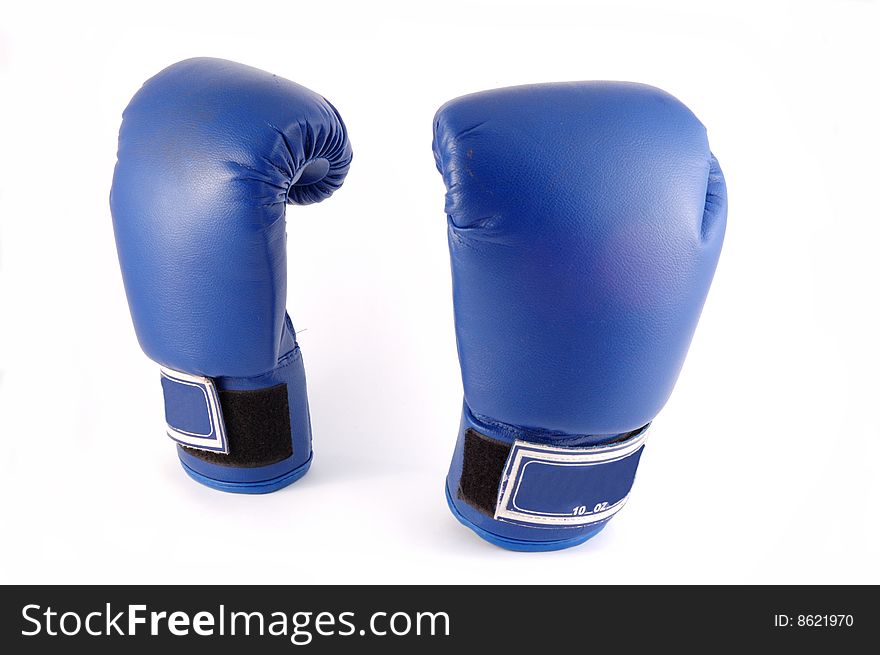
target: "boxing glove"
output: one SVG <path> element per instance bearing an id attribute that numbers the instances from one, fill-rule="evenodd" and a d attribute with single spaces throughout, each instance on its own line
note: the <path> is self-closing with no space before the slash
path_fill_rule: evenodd
<path id="1" fill-rule="evenodd" d="M 600 531 L 627 500 L 645 442 L 648 425 L 667 401 L 682 365 L 716 267 L 726 225 L 726 191 L 722 173 L 709 148 L 704 127 L 684 105 L 658 89 L 637 84 L 586 82 L 513 87 L 465 96 L 445 104 L 435 116 L 433 151 L 445 184 L 457 344 L 464 390 L 463 417 L 445 488 L 450 509 L 459 520 L 489 542 L 514 550 L 552 550 L 580 544 Z"/>
<path id="2" fill-rule="evenodd" d="M 311 434 L 304 368 L 294 329 L 285 308 L 287 283 L 285 215 L 286 204 L 306 205 L 327 199 L 344 181 L 352 156 L 345 127 L 335 107 L 314 92 L 278 76 L 236 63 L 212 58 L 196 58 L 174 64 L 146 82 L 124 111 L 110 201 L 119 260 L 134 327 L 143 352 L 160 365 L 168 436 L 175 440 L 182 467 L 194 479 L 215 489 L 243 493 L 265 493 L 288 485 L 306 473 L 312 460 Z"/>

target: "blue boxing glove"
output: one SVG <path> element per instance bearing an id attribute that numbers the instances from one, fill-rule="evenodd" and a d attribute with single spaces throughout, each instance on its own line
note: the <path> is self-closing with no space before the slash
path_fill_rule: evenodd
<path id="1" fill-rule="evenodd" d="M 704 127 L 682 103 L 656 88 L 628 83 L 569 83 L 516 87 L 474 94 L 453 100 L 439 110 L 434 120 L 434 156 L 445 183 L 457 342 L 464 389 L 463 418 L 445 489 L 450 507 L 459 520 L 489 542 L 514 550 L 552 550 L 580 544 L 600 531 L 627 500 L 645 442 L 648 425 L 667 401 L 681 368 L 716 267 L 726 225 L 726 191 L 722 173 L 709 148 Z"/>
<path id="2" fill-rule="evenodd" d="M 334 106 L 312 91 L 269 73 L 224 60 L 197 57 L 172 65 L 145 83 L 124 111 L 110 201 L 120 264 L 135 330 L 143 351 L 160 365 L 168 435 L 178 443 L 178 455 L 188 475 L 217 490 L 261 494 L 286 486 L 305 474 L 311 462 L 311 433 L 303 361 L 285 305 L 287 284 L 285 204 L 308 204 L 324 200 L 341 186 L 353 157 L 344 125 Z"/>

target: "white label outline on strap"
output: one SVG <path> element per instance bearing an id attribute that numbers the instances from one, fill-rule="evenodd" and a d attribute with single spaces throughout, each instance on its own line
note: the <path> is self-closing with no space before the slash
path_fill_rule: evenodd
<path id="1" fill-rule="evenodd" d="M 211 378 L 184 373 L 165 367 L 160 367 L 161 376 L 175 383 L 197 387 L 203 392 L 206 404 L 206 410 L 211 428 L 208 434 L 191 433 L 166 423 L 166 433 L 172 440 L 183 445 L 205 451 L 228 454 L 228 446 L 219 398 L 215 383 Z"/>
<path id="2" fill-rule="evenodd" d="M 607 445 L 582 448 L 562 448 L 518 440 L 514 440 L 502 479 L 494 518 L 498 520 L 549 527 L 580 527 L 608 520 L 625 505 L 629 494 L 609 505 L 601 503 L 581 514 L 565 514 L 533 511 L 520 507 L 517 503 L 517 497 L 528 466 L 535 463 L 564 467 L 581 467 L 602 465 L 622 460 L 634 455 L 644 446 L 647 438 L 647 427 L 626 441 Z"/>

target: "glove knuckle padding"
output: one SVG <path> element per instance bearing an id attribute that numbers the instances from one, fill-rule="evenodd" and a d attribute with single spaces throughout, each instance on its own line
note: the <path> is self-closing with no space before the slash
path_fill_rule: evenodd
<path id="1" fill-rule="evenodd" d="M 285 205 L 321 202 L 341 185 L 352 157 L 345 127 L 336 110 L 325 99 L 302 86 L 256 69 L 223 60 L 200 58 L 174 64 L 145 83 L 124 112 L 111 197 L 117 245 L 132 316 L 140 344 L 149 357 L 170 368 L 206 376 L 254 376 L 272 369 L 293 345 L 292 335 L 285 335 L 286 264 Z"/>
<path id="2" fill-rule="evenodd" d="M 434 155 L 445 183 L 457 337 L 466 404 L 481 419 L 559 434 L 586 435 L 623 433 L 647 424 L 665 404 L 679 373 L 717 263 L 726 222 L 726 196 L 722 172 L 710 152 L 704 127 L 685 106 L 668 94 L 648 86 L 620 83 L 574 83 L 518 87 L 470 95 L 450 102 L 439 110 L 434 122 Z"/>

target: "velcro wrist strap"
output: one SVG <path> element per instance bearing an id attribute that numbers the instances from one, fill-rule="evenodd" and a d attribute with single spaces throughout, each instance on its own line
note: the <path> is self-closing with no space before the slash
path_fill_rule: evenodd
<path id="1" fill-rule="evenodd" d="M 533 526 L 557 527 L 581 527 L 595 524 L 608 520 L 623 507 L 631 490 L 647 434 L 647 426 L 622 441 L 588 447 L 567 448 L 531 443 L 518 440 L 513 442 L 502 476 L 494 518 L 503 521 Z"/>
<path id="2" fill-rule="evenodd" d="M 228 454 L 229 448 L 219 395 L 215 383 L 211 378 L 188 374 L 161 367 L 161 381 L 165 402 L 165 412 L 168 436 L 182 445 L 210 452 Z"/>
<path id="3" fill-rule="evenodd" d="M 288 385 L 284 380 L 283 372 L 292 370 L 288 367 L 275 369 L 283 374 L 269 379 L 245 380 L 248 388 L 226 389 L 230 379 L 205 377 L 184 373 L 161 367 L 161 380 L 165 402 L 165 411 L 168 436 L 186 449 L 189 454 L 210 463 L 235 467 L 256 467 L 269 465 L 290 458 L 293 453 Z M 240 386 L 243 379 L 235 379 Z"/>
<path id="4" fill-rule="evenodd" d="M 499 521 L 530 527 L 554 529 L 590 526 L 608 520 L 623 507 L 633 484 L 640 457 L 647 437 L 647 425 L 610 443 L 581 447 L 570 447 L 543 444 L 516 439 L 511 442 L 492 439 L 469 427 L 465 430 L 462 467 L 457 496 L 479 511 Z"/>

